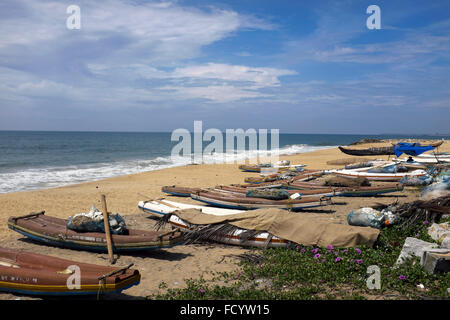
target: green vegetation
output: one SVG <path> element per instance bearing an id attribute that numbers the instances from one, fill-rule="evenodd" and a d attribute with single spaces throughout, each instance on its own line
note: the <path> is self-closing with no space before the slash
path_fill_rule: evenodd
<path id="1" fill-rule="evenodd" d="M 213 274 L 213 279 L 206 282 L 203 278 L 186 280 L 187 286 L 182 289 L 169 289 L 164 283 L 159 286 L 166 291 L 148 298 L 153 299 L 215 299 L 294 299 L 298 300 L 315 299 L 366 299 L 371 298 L 394 299 L 450 299 L 448 291 L 450 284 L 450 273 L 436 275 L 427 273 L 422 267 L 418 258 L 410 259 L 398 267 L 394 267 L 406 237 L 415 237 L 426 241 L 433 242 L 427 233 L 427 221 L 406 229 L 393 226 L 382 230 L 378 241 L 374 248 L 361 247 L 357 248 L 318 248 L 299 246 L 289 249 L 285 248 L 255 249 L 256 259 L 243 259 L 239 264 L 239 273 L 223 273 Z M 372 265 L 379 266 L 381 273 L 381 289 L 367 289 L 367 268 Z M 425 289 L 417 288 L 420 283 Z"/>

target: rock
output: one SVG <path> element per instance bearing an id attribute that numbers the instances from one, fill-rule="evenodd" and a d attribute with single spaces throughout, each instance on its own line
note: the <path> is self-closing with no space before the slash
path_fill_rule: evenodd
<path id="1" fill-rule="evenodd" d="M 450 227 L 448 221 L 447 223 L 443 223 L 439 224 L 433 223 L 428 229 L 428 233 L 432 239 L 436 241 L 440 244 L 441 248 L 445 248 L 450 249 Z"/>
<path id="2" fill-rule="evenodd" d="M 432 273 L 446 272 L 450 271 L 450 250 L 446 249 L 439 249 L 435 250 L 425 251 L 422 258 L 421 263 L 427 272 Z"/>
<path id="3" fill-rule="evenodd" d="M 406 239 L 401 252 L 396 262 L 397 265 L 403 263 L 407 258 L 416 256 L 417 257 L 422 258 L 425 251 L 433 249 L 439 248 L 439 245 L 435 243 L 431 243 L 411 237 L 406 238 Z"/>

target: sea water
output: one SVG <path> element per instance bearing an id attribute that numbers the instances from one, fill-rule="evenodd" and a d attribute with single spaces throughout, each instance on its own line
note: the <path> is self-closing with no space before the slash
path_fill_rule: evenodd
<path id="1" fill-rule="evenodd" d="M 192 157 L 171 157 L 171 150 L 179 141 L 171 141 L 171 133 L 139 132 L 58 132 L 36 131 L 0 131 L 0 193 L 4 193 L 47 188 L 112 177 L 185 165 L 192 163 Z M 422 139 L 439 139 L 443 137 L 411 136 L 340 135 L 322 134 L 279 134 L 279 156 L 302 153 L 349 144 L 364 138 L 397 139 L 417 138 Z M 223 154 L 211 154 L 203 156 L 203 163 L 218 163 L 258 156 L 258 150 L 250 151 L 246 150 L 231 159 Z M 205 146 L 211 142 L 205 141 Z"/>

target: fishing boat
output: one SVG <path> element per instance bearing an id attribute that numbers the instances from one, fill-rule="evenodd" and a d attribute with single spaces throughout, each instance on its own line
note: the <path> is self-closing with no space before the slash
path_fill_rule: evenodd
<path id="1" fill-rule="evenodd" d="M 247 210 L 239 210 L 189 204 L 163 199 L 158 200 L 144 201 L 139 201 L 138 206 L 142 211 L 150 213 L 160 217 L 168 215 L 170 217 L 166 220 L 174 227 L 184 231 L 190 230 L 193 226 L 193 225 L 181 219 L 176 213 L 188 209 L 196 209 L 205 214 L 219 216 L 231 215 L 244 212 Z M 289 241 L 271 235 L 267 232 L 258 232 L 249 237 L 244 238 L 242 237 L 248 230 L 236 228 L 234 230 L 217 235 L 214 238 L 217 242 L 226 244 L 257 247 L 285 247 L 289 245 Z"/>
<path id="2" fill-rule="evenodd" d="M 259 177 L 249 177 L 245 178 L 244 182 L 252 184 L 257 184 L 286 180 L 293 180 L 304 181 L 312 179 L 318 177 L 322 175 L 323 171 L 316 171 L 306 170 L 302 172 L 291 176 L 288 176 L 281 174 L 266 175 Z"/>
<path id="3" fill-rule="evenodd" d="M 425 171 L 420 169 L 409 172 L 393 173 L 371 172 L 359 171 L 342 169 L 344 170 L 330 170 L 330 174 L 331 173 L 338 176 L 342 176 L 350 178 L 354 178 L 363 177 L 373 181 L 392 181 L 397 182 L 404 178 L 409 176 L 422 177 L 428 174 Z"/>
<path id="4" fill-rule="evenodd" d="M 394 192 L 403 191 L 405 187 L 400 183 L 388 183 L 376 186 L 341 187 L 328 187 L 317 183 L 303 182 L 298 182 L 298 184 L 294 183 L 287 185 L 285 189 L 280 189 L 286 191 L 292 195 L 298 193 L 303 197 L 314 196 L 343 196 L 347 197 L 356 196 L 370 196 Z M 223 189 L 233 191 L 230 186 L 219 186 Z M 237 192 L 244 193 L 244 189 Z"/>
<path id="5" fill-rule="evenodd" d="M 204 213 L 216 215 L 225 215 L 244 212 L 246 210 L 240 210 L 220 208 L 208 206 L 196 205 L 177 202 L 165 199 L 157 199 L 159 200 L 141 201 L 138 204 L 138 208 L 143 211 L 160 217 L 174 212 L 178 210 L 192 209 L 196 209 L 200 210 Z"/>
<path id="6" fill-rule="evenodd" d="M 291 198 L 283 200 L 272 200 L 260 198 L 248 198 L 244 196 L 220 193 L 207 190 L 191 194 L 192 199 L 214 206 L 235 209 L 245 209 L 243 210 L 262 208 L 276 208 L 287 209 L 293 211 L 327 205 L 331 203 L 330 197 L 302 197 L 294 199 Z"/>
<path id="7" fill-rule="evenodd" d="M 226 228 L 231 229 L 230 231 L 218 232 L 212 237 L 209 239 L 220 243 L 232 245 L 236 245 L 248 247 L 274 248 L 279 247 L 288 247 L 291 243 L 290 241 L 274 236 L 267 232 L 263 231 L 254 231 L 238 228 Z M 189 230 L 196 226 L 183 220 L 175 213 L 172 213 L 167 221 L 174 227 L 178 228 L 187 232 Z M 249 237 L 248 233 L 252 234 Z"/>
<path id="8" fill-rule="evenodd" d="M 340 151 L 344 153 L 349 155 L 360 156 L 368 156 L 389 155 L 393 155 L 395 154 L 394 150 L 395 146 L 401 145 L 401 143 L 397 144 L 392 144 L 392 146 L 384 147 L 375 147 L 363 149 L 356 149 L 348 148 L 341 146 L 338 147 Z M 438 142 L 432 143 L 425 146 L 430 146 L 434 148 L 438 147 L 443 144 L 444 141 L 440 141 Z M 421 145 L 417 143 L 416 145 Z"/>
<path id="9" fill-rule="evenodd" d="M 322 188 L 312 189 L 306 190 L 308 189 L 302 190 L 300 193 L 298 190 L 280 189 L 275 189 L 278 190 L 283 191 L 287 193 L 291 196 L 295 194 L 299 193 L 301 197 L 320 196 L 325 196 L 329 197 L 339 195 L 340 192 L 335 189 L 337 188 L 330 188 L 322 185 Z M 224 186 L 220 185 L 215 187 L 214 189 L 208 189 L 208 191 L 215 192 L 213 191 L 220 192 L 229 193 L 239 195 L 248 195 L 249 189 L 245 188 L 233 186 Z"/>
<path id="10" fill-rule="evenodd" d="M 184 197 L 190 197 L 190 194 L 196 192 L 200 190 L 200 188 L 195 188 L 185 187 L 173 185 L 171 186 L 166 186 L 162 187 L 161 191 L 170 195 Z"/>
<path id="11" fill-rule="evenodd" d="M 303 167 L 307 166 L 303 164 L 291 165 L 281 165 L 277 166 L 265 165 L 258 164 L 260 165 L 239 165 L 239 169 L 242 171 L 247 172 L 254 172 L 267 173 L 271 174 L 279 172 L 288 171 L 300 172 L 304 170 Z"/>
<path id="12" fill-rule="evenodd" d="M 97 232 L 79 232 L 66 228 L 67 220 L 45 215 L 44 212 L 34 213 L 28 215 L 16 217 L 10 217 L 8 220 L 8 227 L 13 230 L 35 241 L 51 245 L 74 249 L 102 252 L 107 252 L 107 242 L 105 233 Z M 183 242 L 183 235 L 179 232 L 172 232 L 168 234 L 163 232 L 128 229 L 127 234 L 111 234 L 114 252 L 129 252 L 145 250 L 150 250 L 162 248 L 168 248 Z"/>
<path id="13" fill-rule="evenodd" d="M 339 145 L 339 150 L 344 153 L 349 155 L 358 156 L 368 156 L 389 155 L 394 155 L 394 148 L 390 146 L 388 147 L 380 147 L 376 148 L 376 147 L 364 149 L 355 149 L 347 148 L 340 146 Z"/>
<path id="14" fill-rule="evenodd" d="M 141 275 L 138 270 L 130 269 L 131 265 L 121 268 L 96 265 L 58 258 L 40 254 L 5 248 L 0 248 L 0 291 L 18 294 L 50 296 L 94 295 L 114 292 L 118 293 L 131 287 L 139 284 Z M 75 276 L 79 276 L 76 282 L 72 280 Z"/>

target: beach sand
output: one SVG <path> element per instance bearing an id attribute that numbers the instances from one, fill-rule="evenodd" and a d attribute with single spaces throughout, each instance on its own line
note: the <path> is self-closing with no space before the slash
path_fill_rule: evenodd
<path id="1" fill-rule="evenodd" d="M 165 185 L 175 185 L 195 187 L 213 187 L 220 184 L 244 183 L 244 178 L 259 174 L 238 171 L 238 163 L 231 164 L 209 164 L 191 165 L 111 178 L 44 190 L 0 194 L 0 246 L 24 250 L 72 260 L 103 265 L 109 265 L 107 253 L 102 254 L 58 248 L 33 243 L 18 233 L 8 229 L 7 221 L 10 216 L 18 216 L 45 210 L 47 215 L 63 218 L 82 212 L 88 212 L 92 204 L 101 209 L 100 195 L 105 193 L 109 212 L 119 212 L 125 219 L 128 226 L 138 229 L 153 228 L 155 221 L 149 214 L 141 212 L 137 207 L 139 201 L 164 197 L 178 201 L 199 204 L 192 199 L 171 197 L 161 192 L 161 187 Z M 238 255 L 252 251 L 254 249 L 211 243 L 204 244 L 181 245 L 166 249 L 130 255 L 121 255 L 114 266 L 119 267 L 134 263 L 133 267 L 139 270 L 142 276 L 140 285 L 131 288 L 123 292 L 119 299 L 139 299 L 160 292 L 159 286 L 162 281 L 170 288 L 182 288 L 185 284 L 185 279 L 203 277 L 207 279 L 212 277 L 211 272 L 237 272 Z M 417 200 L 421 194 L 412 186 L 404 191 L 376 197 L 363 197 L 351 198 L 337 197 L 333 199 L 334 204 L 315 210 L 299 213 L 318 217 L 322 219 L 346 224 L 346 216 L 351 210 L 377 203 L 407 202 Z M 308 169 L 322 169 L 343 168 L 343 165 L 331 165 L 326 163 L 331 161 L 356 158 L 342 153 L 339 149 L 334 148 L 288 156 L 281 156 L 279 160 L 290 160 L 292 164 L 306 164 Z M 388 144 L 374 143 L 354 146 L 356 148 L 379 147 Z M 389 156 L 357 157 L 360 162 L 366 159 L 380 159 L 387 160 Z M 450 144 L 447 140 L 439 149 L 439 152 L 450 152 Z M 17 299 L 15 295 L 0 293 L 0 299 Z"/>

